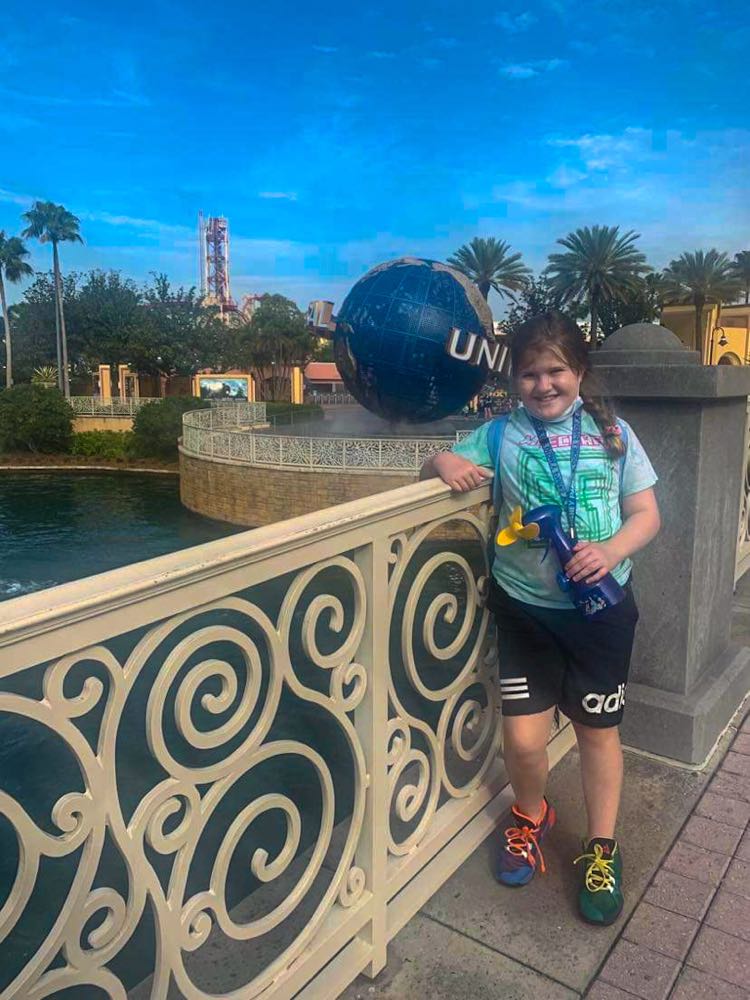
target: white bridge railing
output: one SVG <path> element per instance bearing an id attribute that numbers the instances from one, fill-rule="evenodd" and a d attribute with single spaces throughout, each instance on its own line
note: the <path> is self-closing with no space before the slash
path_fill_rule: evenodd
<path id="1" fill-rule="evenodd" d="M 241 971 L 230 995 L 237 998 L 332 1000 L 361 970 L 373 975 L 385 964 L 387 943 L 491 830 L 510 801 L 498 748 L 495 643 L 482 602 L 489 488 L 456 497 L 434 479 L 242 534 L 7 602 L 0 607 L 0 717 L 4 722 L 0 814 L 8 885 L 0 885 L 1 993 L 5 1000 L 32 1000 L 60 996 L 73 987 L 119 1000 L 126 997 L 207 999 L 226 994 L 225 965 Z M 553 759 L 569 746 L 569 727 L 552 740 Z"/>
<path id="2" fill-rule="evenodd" d="M 364 472 L 374 470 L 417 473 L 426 459 L 454 443 L 456 438 L 377 438 L 321 437 L 257 432 L 239 422 L 236 431 L 218 422 L 214 409 L 188 412 L 183 417 L 182 452 L 192 457 L 218 459 L 240 464 L 289 469 L 307 469 L 326 472 Z"/>
<path id="3" fill-rule="evenodd" d="M 132 417 L 143 406 L 159 400 L 157 398 L 143 397 L 130 398 L 126 399 L 95 397 L 70 397 L 69 402 L 77 415 L 83 415 L 105 417 L 109 416 Z"/>

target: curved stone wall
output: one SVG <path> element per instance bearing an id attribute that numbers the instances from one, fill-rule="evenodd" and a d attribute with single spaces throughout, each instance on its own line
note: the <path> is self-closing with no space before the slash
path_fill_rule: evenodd
<path id="1" fill-rule="evenodd" d="M 215 519 L 252 527 L 265 525 L 413 483 L 417 478 L 416 473 L 397 473 L 374 470 L 366 472 L 326 471 L 321 472 L 313 469 L 288 469 L 253 466 L 205 456 L 197 459 L 180 448 L 180 488 L 182 504 L 195 512 Z"/>

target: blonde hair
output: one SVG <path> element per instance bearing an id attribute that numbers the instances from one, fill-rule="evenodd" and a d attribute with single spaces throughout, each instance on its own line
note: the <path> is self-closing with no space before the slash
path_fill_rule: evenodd
<path id="1" fill-rule="evenodd" d="M 580 392 L 584 409 L 592 416 L 602 435 L 603 445 L 608 456 L 613 460 L 618 460 L 625 454 L 626 446 L 612 405 L 602 394 L 600 386 L 591 371 L 588 343 L 577 325 L 573 320 L 554 309 L 532 317 L 520 325 L 512 337 L 510 347 L 513 372 L 519 371 L 526 356 L 545 350 L 553 350 L 575 373 L 583 375 Z"/>

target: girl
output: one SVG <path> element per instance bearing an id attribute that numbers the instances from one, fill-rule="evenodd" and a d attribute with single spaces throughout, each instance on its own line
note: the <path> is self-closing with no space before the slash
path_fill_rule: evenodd
<path id="1" fill-rule="evenodd" d="M 579 539 L 565 571 L 571 579 L 595 583 L 610 571 L 626 590 L 626 600 L 585 620 L 558 586 L 555 554 L 542 562 L 544 549 L 533 540 L 496 550 L 487 602 L 498 628 L 505 761 L 515 797 L 511 827 L 504 831 L 496 874 L 499 882 L 513 887 L 528 884 L 538 867 L 545 871 L 542 843 L 555 822 L 555 811 L 544 796 L 548 770 L 547 745 L 556 706 L 571 719 L 577 737 L 588 826 L 587 846 L 576 862 L 583 862 L 579 906 L 583 918 L 596 924 L 611 924 L 623 907 L 622 859 L 615 833 L 623 770 L 618 727 L 622 717 L 629 664 L 638 612 L 629 582 L 632 555 L 656 536 L 660 522 L 653 486 L 657 477 L 635 433 L 599 398 L 590 394 L 588 346 L 576 324 L 556 311 L 531 318 L 519 328 L 511 344 L 512 369 L 521 406 L 507 418 L 499 462 L 502 497 L 499 523 L 504 524 L 517 504 L 525 510 L 552 502 L 562 507 L 564 526 Z M 455 491 L 465 492 L 481 484 L 495 465 L 489 448 L 487 422 L 448 452 L 438 453 L 424 467 L 422 477 L 438 475 Z"/>

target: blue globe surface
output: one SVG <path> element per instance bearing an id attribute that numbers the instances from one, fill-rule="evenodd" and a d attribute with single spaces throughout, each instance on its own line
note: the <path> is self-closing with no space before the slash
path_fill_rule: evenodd
<path id="1" fill-rule="evenodd" d="M 490 369 L 485 359 L 480 365 L 451 356 L 446 347 L 454 329 L 461 330 L 464 345 L 473 333 L 478 340 L 494 340 L 491 311 L 476 287 L 461 273 L 440 262 L 405 257 L 373 268 L 354 285 L 337 315 L 334 343 L 334 357 L 347 389 L 364 407 L 391 421 L 434 422 L 458 411 L 481 390 Z"/>

